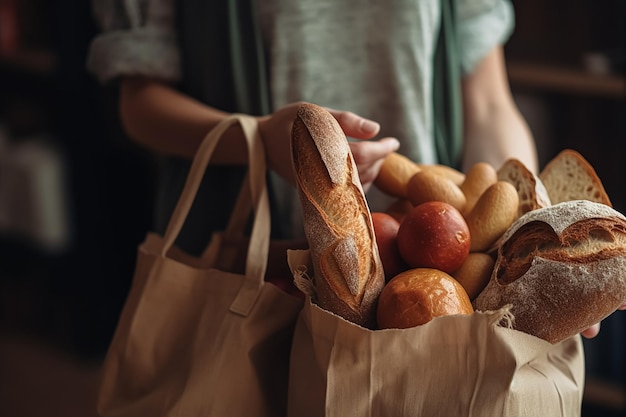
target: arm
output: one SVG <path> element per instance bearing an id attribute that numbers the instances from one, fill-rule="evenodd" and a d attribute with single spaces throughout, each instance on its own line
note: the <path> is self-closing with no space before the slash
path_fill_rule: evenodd
<path id="1" fill-rule="evenodd" d="M 207 106 L 179 92 L 164 82 L 140 77 L 129 77 L 121 79 L 120 94 L 120 117 L 124 130 L 132 140 L 156 152 L 188 158 L 192 158 L 205 134 L 229 114 Z M 244 164 L 246 160 L 244 153 L 242 158 L 235 158 L 245 150 L 243 139 L 235 129 L 230 129 L 224 141 L 229 143 L 231 152 L 218 148 L 215 160 L 225 164 Z"/>
<path id="2" fill-rule="evenodd" d="M 488 162 L 497 168 L 507 159 L 514 157 L 526 164 L 533 172 L 537 172 L 538 166 L 535 144 L 531 131 L 516 105 L 510 90 L 506 70 L 503 51 L 501 46 L 496 46 L 479 63 L 473 72 L 465 77 L 462 82 L 465 146 L 463 164 L 465 170 L 475 163 L 482 161 Z"/>
<path id="3" fill-rule="evenodd" d="M 223 119 L 229 115 L 224 111 L 210 107 L 183 94 L 163 82 L 151 79 L 130 77 L 122 79 L 120 95 L 120 116 L 123 128 L 131 139 L 152 150 L 160 153 L 192 158 L 205 135 Z M 299 103 L 293 103 L 282 108 L 270 115 L 259 117 L 259 130 L 265 146 L 268 166 L 293 184 L 290 149 L 291 129 Z M 384 139 L 376 142 L 365 141 L 350 144 L 365 188 L 369 186 L 377 174 L 384 156 L 398 148 L 398 142 L 394 139 Z M 216 164 L 246 164 L 247 160 L 245 143 L 240 127 L 236 126 L 228 130 L 216 150 L 212 161 Z M 375 136 L 380 128 L 378 124 L 350 112 L 329 109 L 341 126 L 347 136 L 359 139 L 369 139 Z"/>

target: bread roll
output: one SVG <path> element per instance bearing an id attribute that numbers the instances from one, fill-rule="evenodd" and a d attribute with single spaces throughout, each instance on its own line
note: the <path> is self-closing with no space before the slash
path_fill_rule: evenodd
<path id="1" fill-rule="evenodd" d="M 359 325 L 372 328 L 375 324 L 376 302 L 385 282 L 383 269 L 375 239 L 371 216 L 353 158 L 345 135 L 335 118 L 326 110 L 316 105 L 305 103 L 299 109 L 293 127 L 291 148 L 294 173 L 303 211 L 305 232 L 309 245 L 314 270 L 315 300 L 319 306 Z"/>
<path id="2" fill-rule="evenodd" d="M 586 200 L 575 200 L 561 203 L 526 213 L 513 224 L 501 239 L 495 266 L 489 283 L 474 301 L 474 308 L 481 311 L 496 310 L 510 303 L 514 319 L 514 328 L 555 344 L 582 331 L 605 318 L 626 302 L 626 217 L 606 205 Z"/>
<path id="3" fill-rule="evenodd" d="M 421 170 L 412 160 L 405 156 L 396 152 L 392 152 L 385 157 L 379 171 L 374 183 L 381 191 L 390 196 L 400 198 L 406 198 L 407 186 L 408 182 L 413 175 Z"/>
<path id="4" fill-rule="evenodd" d="M 473 309 L 470 300 L 464 289 L 456 280 L 446 273 L 440 270 L 431 268 L 417 268 L 408 270 L 397 275 L 386 285 L 380 296 L 377 315 L 379 328 L 409 328 L 424 324 L 436 317 L 447 315 L 462 314 L 473 314 Z"/>
<path id="5" fill-rule="evenodd" d="M 466 198 L 460 187 L 447 177 L 441 175 L 436 173 L 431 170 L 423 170 L 413 175 L 407 185 L 406 197 L 414 207 L 426 202 L 435 201 L 440 201 L 451 205 L 461 212 L 464 210 L 466 203 Z"/>
<path id="6" fill-rule="evenodd" d="M 449 179 L 458 186 L 459 186 L 464 182 L 465 178 L 465 174 L 457 169 L 445 165 L 439 164 L 416 164 L 420 170 L 427 171 L 440 175 Z"/>
<path id="7" fill-rule="evenodd" d="M 477 296 L 486 286 L 490 279 L 495 263 L 494 258 L 489 254 L 481 252 L 473 252 L 468 255 L 465 261 L 460 268 L 451 274 L 463 287 L 469 296 L 470 300 L 474 300 Z"/>
<path id="8" fill-rule="evenodd" d="M 462 213 L 465 217 L 469 214 L 484 191 L 496 182 L 498 179 L 497 171 L 492 165 L 486 162 L 479 162 L 472 165 L 467 172 L 465 179 L 459 187 L 465 196 L 466 202 Z"/>
<path id="9" fill-rule="evenodd" d="M 466 217 L 467 224 L 470 230 L 471 242 L 471 252 L 477 252 L 490 251 L 497 241 L 508 229 L 514 221 L 518 218 L 517 214 L 519 205 L 519 199 L 517 191 L 513 185 L 505 181 L 498 181 L 486 189 L 476 203 L 473 209 Z"/>

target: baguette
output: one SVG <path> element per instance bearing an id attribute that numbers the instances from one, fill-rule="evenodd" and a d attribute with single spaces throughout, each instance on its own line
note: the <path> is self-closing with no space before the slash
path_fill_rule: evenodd
<path id="1" fill-rule="evenodd" d="M 474 301 L 475 309 L 481 311 L 495 310 L 510 304 L 515 329 L 528 333 L 553 343 L 557 343 L 582 331 L 605 318 L 626 302 L 626 217 L 606 205 L 586 200 L 575 200 L 528 212 L 517 220 L 503 235 L 490 281 Z"/>
<path id="2" fill-rule="evenodd" d="M 363 327 L 374 328 L 376 324 L 376 304 L 385 282 L 384 273 L 375 238 L 370 212 L 346 136 L 335 119 L 326 109 L 306 102 L 299 109 L 293 126 L 291 147 L 293 167 L 297 188 L 303 210 L 305 235 L 308 241 L 314 272 L 315 302 L 321 307 Z"/>

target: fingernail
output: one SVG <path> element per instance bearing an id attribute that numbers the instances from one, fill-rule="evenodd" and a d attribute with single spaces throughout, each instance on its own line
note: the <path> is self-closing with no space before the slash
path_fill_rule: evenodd
<path id="1" fill-rule="evenodd" d="M 364 119 L 361 122 L 361 127 L 360 125 L 361 130 L 365 133 L 376 133 L 379 129 L 380 128 L 379 124 L 373 121 Z"/>

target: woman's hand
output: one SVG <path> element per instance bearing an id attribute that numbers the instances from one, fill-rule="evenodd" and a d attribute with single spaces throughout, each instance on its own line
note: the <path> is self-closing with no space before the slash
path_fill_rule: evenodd
<path id="1" fill-rule="evenodd" d="M 581 331 L 581 335 L 587 338 L 591 338 L 595 337 L 599 334 L 600 330 L 600 323 L 597 323 L 587 329 L 582 332 Z M 618 309 L 619 310 L 626 310 L 626 301 L 625 303 L 621 305 Z"/>
<path id="2" fill-rule="evenodd" d="M 385 156 L 399 148 L 399 142 L 393 138 L 386 138 L 376 141 L 368 141 L 378 134 L 380 127 L 376 122 L 359 116 L 351 112 L 331 109 L 326 109 L 335 117 L 347 137 L 364 140 L 350 142 L 350 147 L 357 166 L 362 185 L 366 191 L 376 177 Z M 279 109 L 270 115 L 259 118 L 259 130 L 265 145 L 266 156 L 269 168 L 273 170 L 294 185 L 290 149 L 291 131 L 298 109 L 302 103 L 296 102 Z"/>
<path id="3" fill-rule="evenodd" d="M 350 142 L 350 146 L 358 171 L 361 183 L 365 192 L 369 189 L 373 182 L 377 177 L 384 159 L 388 154 L 398 149 L 400 143 L 394 138 L 384 138 L 377 141 Z"/>

